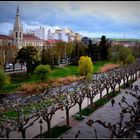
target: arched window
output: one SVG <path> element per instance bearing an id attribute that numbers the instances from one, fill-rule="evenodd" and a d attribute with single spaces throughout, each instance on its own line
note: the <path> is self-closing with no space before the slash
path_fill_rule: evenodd
<path id="1" fill-rule="evenodd" d="M 16 32 L 16 39 L 18 36 L 18 32 Z"/>

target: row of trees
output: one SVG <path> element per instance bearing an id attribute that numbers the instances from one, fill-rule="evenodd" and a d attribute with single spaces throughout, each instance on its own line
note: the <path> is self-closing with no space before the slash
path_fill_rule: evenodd
<path id="1" fill-rule="evenodd" d="M 103 60 L 108 60 L 108 50 L 111 46 L 111 40 L 110 42 L 107 38 L 106 40 L 106 36 L 103 35 L 101 38 L 100 43 L 99 41 L 99 45 L 98 43 L 93 44 L 91 38 L 89 41 L 89 45 L 87 47 L 87 55 L 91 57 L 92 59 L 92 61 Z"/>
<path id="2" fill-rule="evenodd" d="M 8 131 L 5 127 L 5 123 L 7 123 L 7 119 L 4 120 L 5 117 L 3 115 L 3 121 L 0 121 L 1 122 L 0 126 L 0 135 L 5 137 L 6 132 L 7 133 L 9 134 L 9 129 L 12 128 L 20 128 L 18 131 L 22 133 L 22 137 L 26 137 L 25 128 L 34 124 L 37 119 L 42 118 L 47 123 L 48 131 L 48 137 L 52 136 L 51 135 L 51 122 L 52 118 L 56 111 L 60 109 L 65 108 L 66 114 L 66 123 L 68 127 L 69 125 L 69 112 L 71 108 L 77 104 L 79 105 L 79 111 L 81 115 L 82 104 L 85 98 L 89 98 L 90 102 L 90 107 L 94 107 L 93 100 L 97 94 L 100 94 L 100 98 L 102 98 L 102 93 L 104 89 L 107 91 L 107 98 L 108 96 L 109 89 L 113 89 L 112 90 L 114 93 L 117 85 L 119 85 L 119 89 L 120 91 L 120 86 L 122 79 L 123 81 L 124 86 L 127 86 L 130 77 L 130 80 L 136 80 L 140 75 L 140 69 L 139 62 L 137 63 L 120 68 L 115 69 L 103 74 L 97 76 L 91 80 L 85 80 L 74 83 L 71 84 L 66 86 L 65 88 L 61 86 L 57 88 L 53 89 L 51 88 L 47 89 L 44 93 L 41 94 L 43 98 L 39 101 L 36 104 L 35 102 L 31 100 L 29 104 L 24 106 L 22 105 L 21 104 L 19 99 L 16 104 L 15 102 L 10 103 L 12 109 L 16 109 L 16 112 L 18 112 L 18 119 L 23 119 L 19 121 L 18 122 L 16 118 L 14 122 L 14 119 L 10 119 L 9 118 L 8 123 L 10 123 Z M 36 117 L 30 117 L 34 115 L 36 116 Z M 36 120 L 34 121 L 33 122 L 33 118 Z M 27 109 L 30 110 L 31 111 L 27 111 Z M 15 130 L 15 129 L 10 131 L 10 132 Z"/>

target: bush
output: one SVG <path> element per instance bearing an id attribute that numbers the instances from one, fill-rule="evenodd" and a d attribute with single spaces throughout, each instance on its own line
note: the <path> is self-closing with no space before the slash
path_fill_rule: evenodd
<path id="1" fill-rule="evenodd" d="M 92 76 L 93 70 L 93 64 L 91 59 L 92 58 L 87 56 L 83 56 L 79 58 L 81 59 L 78 61 L 79 66 L 78 64 L 78 67 L 80 75 L 84 76 L 82 75 L 88 75 L 88 78 L 91 74 Z"/>
<path id="2" fill-rule="evenodd" d="M 10 77 L 7 75 L 1 70 L 0 71 L 0 90 L 2 90 L 2 88 L 5 88 L 3 87 L 7 85 L 10 84 Z"/>
<path id="3" fill-rule="evenodd" d="M 34 71 L 34 74 L 36 78 L 41 80 L 43 83 L 43 81 L 47 81 L 49 76 L 49 75 L 52 71 L 49 65 L 39 65 L 39 67 L 38 65 Z"/>
<path id="4" fill-rule="evenodd" d="M 134 56 L 131 54 L 127 56 L 125 62 L 127 64 L 132 64 L 135 60 Z"/>

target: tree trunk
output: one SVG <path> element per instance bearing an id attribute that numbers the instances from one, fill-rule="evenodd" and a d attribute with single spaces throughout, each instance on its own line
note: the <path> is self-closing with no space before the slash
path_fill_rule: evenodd
<path id="1" fill-rule="evenodd" d="M 125 87 L 125 79 L 123 79 L 124 89 Z"/>
<path id="2" fill-rule="evenodd" d="M 68 128 L 69 126 L 69 109 L 66 108 L 66 124 Z"/>
<path id="3" fill-rule="evenodd" d="M 107 95 L 106 93 L 108 99 L 109 89 L 110 88 L 106 88 Z"/>
<path id="4" fill-rule="evenodd" d="M 49 119 L 47 122 L 48 129 L 47 133 L 47 137 L 51 137 L 51 124 Z"/>
<path id="5" fill-rule="evenodd" d="M 9 128 L 7 128 L 6 133 L 6 138 L 9 138 L 9 132 L 10 134 Z"/>
<path id="6" fill-rule="evenodd" d="M 119 84 L 119 93 L 120 91 L 120 82 Z"/>
<path id="7" fill-rule="evenodd" d="M 102 99 L 102 92 L 100 92 L 100 99 Z"/>
<path id="8" fill-rule="evenodd" d="M 79 116 L 81 120 L 82 114 L 81 113 L 82 107 L 82 103 L 79 103 Z"/>
<path id="9" fill-rule="evenodd" d="M 115 94 L 115 87 L 113 87 L 113 98 Z"/>
<path id="10" fill-rule="evenodd" d="M 90 98 L 90 108 L 94 107 L 93 106 L 93 98 Z"/>
<path id="11" fill-rule="evenodd" d="M 25 133 L 25 129 L 22 129 L 22 138 L 26 138 Z"/>

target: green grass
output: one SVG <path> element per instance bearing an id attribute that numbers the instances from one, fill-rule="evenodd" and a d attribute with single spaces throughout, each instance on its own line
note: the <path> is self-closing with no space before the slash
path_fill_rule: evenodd
<path id="1" fill-rule="evenodd" d="M 85 117 L 75 116 L 75 119 L 79 121 L 83 120 L 84 118 Z"/>
<path id="2" fill-rule="evenodd" d="M 114 63 L 110 61 L 98 61 L 94 63 L 93 66 L 93 73 L 95 73 L 99 72 L 100 68 L 107 64 L 112 63 L 110 64 Z"/>
<path id="3" fill-rule="evenodd" d="M 55 68 L 53 71 L 52 75 L 49 77 L 53 78 L 68 77 L 66 76 L 74 75 L 78 76 L 79 74 L 78 70 L 78 66 L 72 65 L 70 65 L 68 66 Z M 106 64 L 111 63 L 113 62 L 107 61 L 98 61 L 94 63 L 93 66 L 93 73 L 95 73 L 99 72 L 99 69 Z"/>
<path id="4" fill-rule="evenodd" d="M 68 66 L 55 68 L 53 71 L 52 75 L 49 77 L 53 78 L 57 78 L 66 77 L 71 75 L 75 75 L 78 76 L 78 67 L 76 66 L 70 65 Z"/>
<path id="5" fill-rule="evenodd" d="M 33 76 L 31 76 L 31 75 L 27 77 L 26 74 L 26 72 L 22 72 L 24 73 L 18 73 L 10 74 L 11 80 L 11 84 L 8 85 L 4 87 L 1 91 L 1 93 L 13 93 L 24 83 L 35 83 L 40 81 L 38 80 Z M 50 76 L 50 79 L 52 79 L 64 77 L 71 76 L 73 75 L 78 76 L 79 74 L 78 70 L 78 66 L 72 65 L 68 65 L 70 66 L 60 67 L 55 68 Z M 95 73 L 99 72 L 99 69 L 106 64 L 111 63 L 113 62 L 107 61 L 98 61 L 93 64 L 93 72 Z"/>
<path id="6" fill-rule="evenodd" d="M 56 126 L 51 129 L 51 138 L 57 138 L 58 137 L 70 129 L 72 127 L 68 127 L 64 125 L 62 126 Z M 47 132 L 46 132 L 42 134 L 41 138 L 47 138 Z M 36 138 L 41 137 L 39 135 L 34 138 Z"/>

